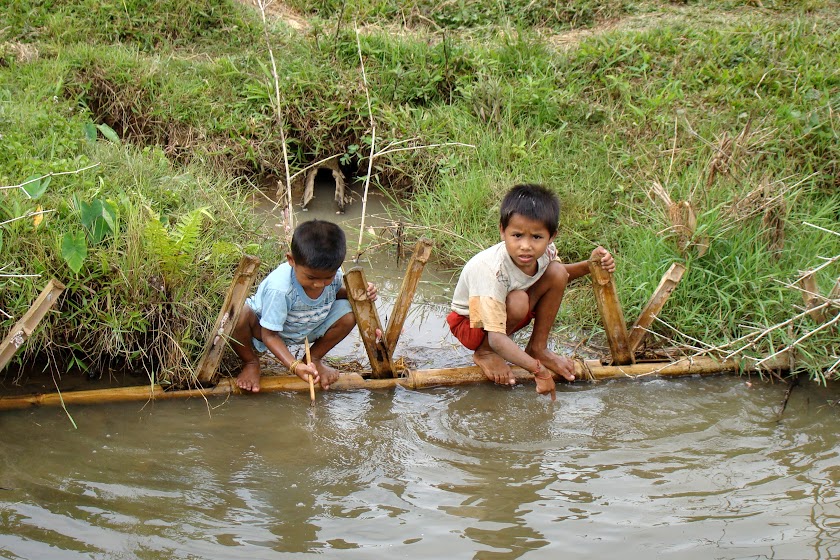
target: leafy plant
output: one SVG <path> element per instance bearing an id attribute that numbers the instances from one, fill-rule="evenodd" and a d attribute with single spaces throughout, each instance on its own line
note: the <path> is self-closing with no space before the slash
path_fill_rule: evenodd
<path id="1" fill-rule="evenodd" d="M 200 235 L 204 218 L 213 219 L 206 208 L 197 208 L 182 216 L 171 230 L 167 229 L 159 216 L 149 209 L 150 216 L 146 224 L 143 237 L 144 242 L 150 257 L 157 262 L 160 270 L 164 277 L 165 285 L 171 287 L 177 286 L 184 277 L 189 266 L 193 264 L 196 258 L 197 243 Z"/>

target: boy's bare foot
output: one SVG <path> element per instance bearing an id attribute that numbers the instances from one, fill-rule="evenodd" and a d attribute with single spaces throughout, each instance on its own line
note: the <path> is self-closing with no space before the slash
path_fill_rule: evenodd
<path id="1" fill-rule="evenodd" d="M 526 352 L 533 357 L 541 362 L 544 367 L 550 370 L 553 374 L 558 375 L 570 382 L 575 380 L 575 367 L 573 361 L 563 356 L 560 356 L 546 349 L 537 353 L 530 348 L 526 348 Z"/>
<path id="2" fill-rule="evenodd" d="M 314 360 L 313 362 L 319 372 L 320 384 L 323 389 L 327 390 L 339 377 L 339 372 L 322 360 Z"/>
<path id="3" fill-rule="evenodd" d="M 260 388 L 260 367 L 259 362 L 249 362 L 244 364 L 242 369 L 235 381 L 237 386 L 244 391 L 251 392 L 259 392 Z"/>
<path id="4" fill-rule="evenodd" d="M 510 367 L 506 361 L 496 353 L 491 351 L 476 351 L 473 355 L 473 362 L 478 365 L 487 378 L 496 384 L 507 385 L 514 385 L 516 382 Z"/>

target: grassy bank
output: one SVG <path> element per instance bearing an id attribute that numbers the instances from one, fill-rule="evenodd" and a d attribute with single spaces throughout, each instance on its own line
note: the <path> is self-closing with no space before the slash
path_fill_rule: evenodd
<path id="1" fill-rule="evenodd" d="M 838 140 L 840 21 L 837 1 L 694 4 L 571 2 L 560 9 L 555 2 L 309 2 L 299 0 L 269 5 L 265 29 L 258 9 L 227 0 L 135 1 L 102 5 L 77 2 L 15 2 L 0 15 L 0 184 L 14 187 L 31 177 L 96 167 L 0 191 L 0 308 L 5 330 L 24 312 L 48 276 L 69 285 L 61 308 L 19 356 L 24 363 L 45 356 L 59 372 L 78 366 L 96 375 L 112 363 L 143 370 L 156 380 L 185 383 L 241 253 L 256 250 L 269 268 L 277 265 L 278 240 L 270 239 L 248 208 L 253 185 L 287 175 L 278 120 L 283 124 L 290 174 L 319 158 L 338 154 L 349 177 L 365 175 L 371 146 L 388 152 L 375 158 L 371 180 L 401 201 L 409 232 L 434 238 L 440 262 L 454 266 L 497 239 L 497 201 L 516 181 L 543 182 L 558 191 L 564 206 L 557 246 L 564 259 L 584 259 L 597 243 L 609 247 L 619 259 L 617 279 L 627 318 L 636 317 L 670 263 L 683 262 L 689 271 L 654 327 L 660 344 L 680 343 L 704 351 L 768 355 L 794 342 L 811 376 L 837 375 L 828 367 L 838 359 L 837 330 L 800 314 L 803 295 L 790 285 L 813 268 L 820 295 L 828 297 L 838 277 L 840 246 L 840 144 Z M 597 328 L 597 315 L 587 287 L 570 291 L 558 329 Z M 667 202 L 682 203 L 684 221 L 675 224 Z M 277 59 L 278 104 L 269 54 Z M 825 320 L 836 320 L 837 308 L 827 307 Z"/>

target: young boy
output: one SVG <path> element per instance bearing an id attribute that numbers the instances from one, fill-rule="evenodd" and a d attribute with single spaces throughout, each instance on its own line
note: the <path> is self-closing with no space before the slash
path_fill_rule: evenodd
<path id="1" fill-rule="evenodd" d="M 567 283 L 589 273 L 588 260 L 566 265 L 560 262 L 553 244 L 559 224 L 559 200 L 544 186 L 525 184 L 515 186 L 504 196 L 500 211 L 500 225 L 501 243 L 479 253 L 467 262 L 457 283 L 447 321 L 454 336 L 468 348 L 474 351 L 473 360 L 490 380 L 498 384 L 516 384 L 508 361 L 534 373 L 539 394 L 549 394 L 555 400 L 555 386 L 553 375 L 559 375 L 570 381 L 574 381 L 574 363 L 568 358 L 557 355 L 547 349 L 548 336 L 561 303 Z M 509 336 L 528 325 L 534 319 L 533 335 L 523 351 Z M 614 258 L 603 248 L 598 246 L 592 253 L 591 259 L 599 259 L 605 270 L 611 272 L 615 270 Z"/>
<path id="2" fill-rule="evenodd" d="M 339 373 L 322 360 L 326 354 L 351 332 L 356 323 L 342 280 L 341 266 L 346 256 L 346 238 L 340 227 L 332 223 L 319 220 L 311 220 L 300 224 L 294 231 L 286 263 L 281 264 L 261 282 L 255 295 L 247 299 L 233 333 L 235 352 L 243 362 L 243 369 L 236 379 L 237 386 L 245 391 L 258 392 L 260 387 L 260 366 L 258 354 L 268 349 L 294 374 L 307 382 L 309 376 L 325 390 L 337 380 Z M 304 343 L 307 338 L 311 344 L 311 365 L 294 358 L 287 346 Z M 368 283 L 367 294 L 371 300 L 376 300 L 377 292 L 373 284 Z"/>

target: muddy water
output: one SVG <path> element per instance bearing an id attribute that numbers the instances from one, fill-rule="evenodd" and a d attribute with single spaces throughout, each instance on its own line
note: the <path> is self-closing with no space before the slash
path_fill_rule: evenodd
<path id="1" fill-rule="evenodd" d="M 308 553 L 346 559 L 405 558 L 503 559 L 508 558 L 735 558 L 824 559 L 840 557 L 840 440 L 836 428 L 840 411 L 840 385 L 819 388 L 807 382 L 794 390 L 783 416 L 778 416 L 786 387 L 727 376 L 613 383 L 562 385 L 556 404 L 535 395 L 531 386 L 505 388 L 483 385 L 415 391 L 404 390 L 319 393 L 315 408 L 304 394 L 269 394 L 223 399 L 72 407 L 72 421 L 58 408 L 16 411 L 0 414 L 0 558 L 128 558 L 159 559 L 296 558 Z M 446 284 L 421 283 L 420 304 L 412 312 L 398 354 L 417 351 L 423 367 L 468 362 L 441 330 Z M 342 350 L 364 353 L 352 339 Z M 389 292 L 382 277 L 383 301 Z"/>

